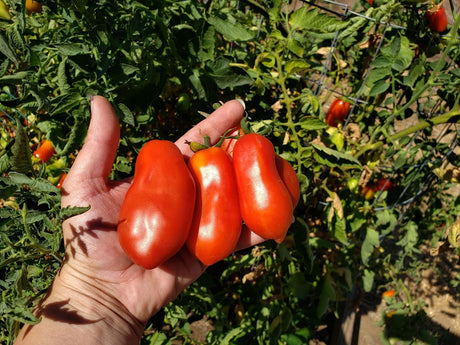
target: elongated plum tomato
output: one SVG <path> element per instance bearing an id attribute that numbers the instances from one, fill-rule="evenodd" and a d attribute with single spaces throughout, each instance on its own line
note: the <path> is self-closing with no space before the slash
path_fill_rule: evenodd
<path id="1" fill-rule="evenodd" d="M 299 201 L 300 197 L 300 187 L 296 172 L 289 162 L 280 156 L 276 154 L 275 159 L 276 166 L 279 174 L 289 192 L 291 196 L 294 208 L 295 208 Z M 239 125 L 236 129 L 229 134 L 230 138 L 225 139 L 221 146 L 232 158 L 233 154 L 234 147 L 238 139 L 234 138 L 231 138 L 233 136 L 242 136 L 245 134 Z"/>
<path id="2" fill-rule="evenodd" d="M 55 150 L 53 144 L 50 140 L 46 139 L 41 142 L 41 143 L 39 147 L 35 150 L 33 154 L 36 158 L 40 160 L 41 163 L 45 163 L 55 154 Z"/>
<path id="3" fill-rule="evenodd" d="M 436 32 L 441 33 L 445 31 L 447 29 L 448 21 L 446 13 L 444 7 L 439 5 L 433 5 L 433 6 L 429 8 L 425 14 L 425 18 L 427 19 L 429 28 L 433 31 Z"/>
<path id="4" fill-rule="evenodd" d="M 136 161 L 134 178 L 132 184 L 126 194 L 120 212 L 118 226 L 118 235 L 121 246 L 130 259 L 136 264 L 150 270 L 160 265 L 176 254 L 186 242 L 192 221 L 196 194 L 195 183 L 180 151 L 174 143 L 164 140 L 152 140 L 145 144 L 140 151 Z"/>
<path id="5" fill-rule="evenodd" d="M 296 173 L 294 169 L 289 162 L 279 155 L 275 155 L 275 162 L 278 173 L 289 193 L 290 194 L 294 209 L 296 207 L 299 201 L 300 197 L 300 187 L 298 178 Z"/>
<path id="6" fill-rule="evenodd" d="M 346 118 L 349 112 L 351 107 L 350 103 L 341 99 L 338 98 L 334 100 L 330 106 L 326 115 L 326 122 L 329 126 L 333 127 L 337 127 L 339 123 L 342 123 Z"/>
<path id="7" fill-rule="evenodd" d="M 186 243 L 190 252 L 205 265 L 211 265 L 229 256 L 234 250 L 239 239 L 242 225 L 235 176 L 230 156 L 220 147 L 210 147 L 194 154 L 189 161 L 188 165 L 197 186 L 197 195 L 194 216 L 190 233 Z"/>
<path id="8" fill-rule="evenodd" d="M 237 183 L 242 219 L 253 232 L 266 239 L 273 239 L 279 243 L 283 240 L 293 220 L 293 205 L 290 194 L 277 170 L 275 159 L 276 155 L 272 144 L 268 139 L 258 134 L 253 133 L 242 136 L 236 143 L 233 152 L 233 164 Z"/>

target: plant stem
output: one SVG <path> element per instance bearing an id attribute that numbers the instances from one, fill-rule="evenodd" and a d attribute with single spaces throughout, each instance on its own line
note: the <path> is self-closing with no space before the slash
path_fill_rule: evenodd
<path id="1" fill-rule="evenodd" d="M 388 137 L 388 141 L 392 142 L 405 137 L 411 134 L 424 129 L 430 127 L 441 124 L 451 122 L 451 120 L 460 115 L 460 108 L 457 98 L 457 102 L 452 110 L 445 114 L 437 116 L 429 120 L 424 120 L 410 127 L 400 131 Z M 358 151 L 354 157 L 358 158 L 366 152 L 370 150 L 374 150 L 382 146 L 386 141 L 379 141 L 374 143 L 370 143 L 366 145 Z"/>

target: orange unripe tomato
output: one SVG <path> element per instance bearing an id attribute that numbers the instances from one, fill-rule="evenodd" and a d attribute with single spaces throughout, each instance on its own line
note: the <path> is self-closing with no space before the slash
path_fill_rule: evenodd
<path id="1" fill-rule="evenodd" d="M 387 290 L 382 293 L 382 297 L 385 298 L 390 298 L 394 296 L 395 294 L 395 290 L 393 289 L 389 289 L 391 290 Z"/>

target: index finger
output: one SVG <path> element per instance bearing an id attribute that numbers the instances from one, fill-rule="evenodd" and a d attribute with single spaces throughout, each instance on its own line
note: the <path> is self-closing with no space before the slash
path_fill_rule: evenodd
<path id="1" fill-rule="evenodd" d="M 244 102 L 239 100 L 231 100 L 222 105 L 221 107 L 216 110 L 209 116 L 187 132 L 180 138 L 176 142 L 176 144 L 186 158 L 190 158 L 193 153 L 189 146 L 188 142 L 196 142 L 203 143 L 203 137 L 206 135 L 210 137 L 211 143 L 216 143 L 227 130 L 237 126 L 243 117 L 245 109 Z"/>

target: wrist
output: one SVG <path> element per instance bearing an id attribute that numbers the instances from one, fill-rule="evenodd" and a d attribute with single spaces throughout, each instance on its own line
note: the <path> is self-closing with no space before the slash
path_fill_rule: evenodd
<path id="1" fill-rule="evenodd" d="M 36 309 L 36 316 L 41 319 L 38 324 L 25 327 L 17 339 L 26 342 L 29 334 L 31 339 L 35 339 L 34 344 L 36 344 L 36 339 L 41 339 L 47 344 L 55 344 L 49 335 L 38 337 L 36 335 L 54 329 L 51 337 L 56 339 L 56 344 L 69 343 L 83 343 L 88 345 L 109 344 L 138 344 L 143 334 L 144 324 L 133 316 L 122 303 L 109 293 L 110 289 L 78 271 L 64 265 L 56 277 L 52 286 Z M 69 342 L 63 341 L 68 338 Z"/>

